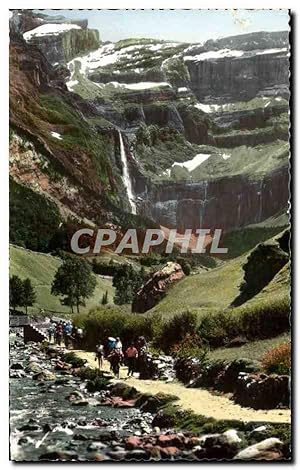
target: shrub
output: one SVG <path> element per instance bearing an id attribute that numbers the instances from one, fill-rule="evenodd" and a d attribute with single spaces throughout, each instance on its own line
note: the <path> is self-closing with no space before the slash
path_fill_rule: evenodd
<path id="1" fill-rule="evenodd" d="M 181 265 L 183 271 L 186 276 L 190 275 L 191 271 L 191 265 L 187 262 L 183 262 Z"/>
<path id="2" fill-rule="evenodd" d="M 73 368 L 79 368 L 84 366 L 86 362 L 86 360 L 82 359 L 77 356 L 72 352 L 71 352 L 63 355 L 63 361 L 64 361 L 69 364 L 71 364 Z"/>
<path id="3" fill-rule="evenodd" d="M 282 334 L 290 329 L 290 300 L 288 296 L 283 297 L 257 304 L 248 303 L 238 308 L 217 313 L 212 315 L 208 314 L 202 318 L 198 331 L 200 338 L 205 341 L 212 347 L 219 347 L 239 335 L 243 336 L 252 341 L 257 340 L 271 338 Z"/>
<path id="4" fill-rule="evenodd" d="M 252 305 L 250 304 L 240 309 L 240 333 L 244 334 L 247 338 L 252 340 L 259 339 L 264 339 L 276 336 L 290 329 L 290 300 L 288 296 L 284 296 L 262 304 Z"/>
<path id="5" fill-rule="evenodd" d="M 180 358 L 189 357 L 202 357 L 205 351 L 203 348 L 203 343 L 200 338 L 195 332 L 191 334 L 187 334 L 180 342 L 174 344 L 171 348 L 171 353 L 175 355 Z"/>
<path id="6" fill-rule="evenodd" d="M 289 374 L 291 366 L 291 347 L 290 343 L 283 343 L 277 347 L 273 348 L 266 353 L 262 359 L 262 364 L 265 371 L 269 373 L 282 374 Z"/>
<path id="7" fill-rule="evenodd" d="M 162 326 L 161 332 L 156 339 L 157 344 L 167 353 L 169 353 L 173 345 L 181 341 L 189 334 L 193 334 L 195 331 L 197 322 L 197 318 L 196 314 L 189 311 L 187 311 L 180 314 L 175 315 L 174 317 Z"/>
<path id="8" fill-rule="evenodd" d="M 149 341 L 153 339 L 160 331 L 161 320 L 159 316 L 155 315 L 149 317 L 128 313 L 120 307 L 114 306 L 101 306 L 91 311 L 87 314 L 79 314 L 74 317 L 74 323 L 79 327 L 83 328 L 85 334 L 83 340 L 84 346 L 89 350 L 94 350 L 97 343 L 101 342 L 105 345 L 109 336 L 120 337 L 124 347 L 128 346 L 131 342 L 136 340 L 140 336 L 144 336 Z"/>
<path id="9" fill-rule="evenodd" d="M 226 312 L 221 312 L 213 315 L 209 314 L 203 317 L 199 326 L 198 333 L 201 339 L 206 342 L 213 347 L 219 347 L 225 344 L 229 339 L 234 337 L 239 333 L 239 329 L 237 319 L 232 317 L 231 310 Z"/>

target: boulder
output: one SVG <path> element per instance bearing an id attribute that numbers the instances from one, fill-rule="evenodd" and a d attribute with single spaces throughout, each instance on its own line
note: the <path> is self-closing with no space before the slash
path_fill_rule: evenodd
<path id="1" fill-rule="evenodd" d="M 250 446 L 240 451 L 234 458 L 234 460 L 280 460 L 283 456 L 283 443 L 277 438 L 268 438 L 256 444 Z"/>
<path id="2" fill-rule="evenodd" d="M 184 277 L 184 274 L 182 268 L 178 263 L 173 262 L 169 262 L 159 270 L 155 272 L 152 276 L 137 293 L 133 301 L 132 308 L 132 312 L 143 313 L 155 306 L 164 296 L 171 285 L 180 280 Z"/>
<path id="3" fill-rule="evenodd" d="M 52 381 L 56 379 L 56 375 L 51 372 L 47 370 L 42 370 L 44 371 L 39 372 L 33 376 L 34 381 L 35 380 L 42 381 Z"/>

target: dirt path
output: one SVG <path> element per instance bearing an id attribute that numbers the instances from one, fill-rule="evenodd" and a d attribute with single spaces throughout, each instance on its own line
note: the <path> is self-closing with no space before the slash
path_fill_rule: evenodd
<path id="1" fill-rule="evenodd" d="M 140 392 L 153 394 L 160 393 L 171 394 L 178 397 L 177 403 L 183 410 L 192 410 L 194 413 L 208 417 L 212 417 L 218 420 L 236 419 L 245 422 L 254 421 L 284 423 L 290 423 L 291 419 L 290 414 L 290 410 L 281 410 L 277 409 L 269 410 L 256 410 L 239 406 L 224 396 L 217 396 L 204 389 L 190 389 L 177 382 L 167 383 L 156 380 L 140 380 L 134 377 L 127 378 L 127 368 L 122 366 L 120 374 L 120 379 L 126 381 L 127 384 L 133 386 Z M 87 360 L 90 366 L 96 367 L 95 356 L 93 353 L 82 351 L 74 351 L 80 357 Z M 104 370 L 109 371 L 109 363 L 104 360 Z"/>

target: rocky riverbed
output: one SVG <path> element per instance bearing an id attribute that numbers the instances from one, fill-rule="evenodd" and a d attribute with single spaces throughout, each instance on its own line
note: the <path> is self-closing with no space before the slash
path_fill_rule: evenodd
<path id="1" fill-rule="evenodd" d="M 197 426 L 196 420 L 192 431 L 185 416 L 185 425 L 180 427 L 163 407 L 172 397 L 161 397 L 137 394 L 135 390 L 121 382 L 110 381 L 107 375 L 103 380 L 104 386 L 93 392 L 78 370 L 64 362 L 64 353 L 52 347 L 46 349 L 34 343 L 24 345 L 22 338 L 11 335 L 10 396 L 11 459 L 15 461 L 66 460 L 78 461 L 131 460 L 191 460 L 214 459 L 261 459 L 276 460 L 289 457 L 288 445 L 275 427 L 248 424 L 246 428 L 234 429 L 223 423 L 220 432 L 216 432 L 216 422 L 205 423 L 210 432 L 203 432 L 205 425 Z M 193 417 L 189 416 L 190 425 Z M 82 369 L 89 370 L 88 366 Z"/>

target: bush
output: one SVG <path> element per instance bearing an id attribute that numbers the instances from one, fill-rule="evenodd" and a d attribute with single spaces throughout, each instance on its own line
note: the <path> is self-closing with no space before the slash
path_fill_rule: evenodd
<path id="1" fill-rule="evenodd" d="M 183 271 L 186 276 L 190 275 L 191 271 L 191 265 L 187 262 L 183 262 L 181 265 Z"/>
<path id="2" fill-rule="evenodd" d="M 287 296 L 281 298 L 253 306 L 250 304 L 246 307 L 240 309 L 240 326 L 241 330 L 240 333 L 245 335 L 249 339 L 253 340 L 258 339 L 265 339 L 277 336 L 289 330 L 290 328 L 290 298 Z"/>
<path id="3" fill-rule="evenodd" d="M 270 338 L 280 335 L 290 329 L 290 301 L 288 296 L 284 296 L 270 301 L 259 304 L 246 304 L 238 308 L 221 312 L 213 315 L 209 314 L 203 317 L 198 330 L 198 335 L 212 347 L 219 347 L 224 345 L 230 340 L 240 335 L 245 337 L 251 341 Z"/>
<path id="4" fill-rule="evenodd" d="M 187 311 L 180 314 L 175 315 L 174 317 L 162 326 L 161 332 L 156 339 L 156 344 L 163 349 L 165 353 L 170 353 L 171 349 L 174 344 L 179 342 L 183 340 L 188 334 L 192 334 L 195 332 L 197 321 L 197 314 Z"/>
<path id="5" fill-rule="evenodd" d="M 179 358 L 192 357 L 198 357 L 198 358 L 202 357 L 205 351 L 203 348 L 203 343 L 198 335 L 194 333 L 195 334 L 188 334 L 179 342 L 174 344 L 171 348 L 171 353 L 175 355 L 175 356 Z"/>
<path id="6" fill-rule="evenodd" d="M 284 343 L 270 350 L 266 353 L 262 359 L 262 363 L 263 367 L 267 373 L 273 373 L 281 375 L 290 373 L 291 363 L 291 347 L 290 343 Z"/>
<path id="7" fill-rule="evenodd" d="M 79 314 L 74 317 L 74 323 L 85 331 L 85 335 L 83 339 L 83 346 L 89 350 L 94 350 L 97 343 L 101 342 L 105 345 L 109 336 L 120 337 L 125 348 L 133 341 L 134 341 L 140 336 L 144 336 L 149 341 L 157 335 L 160 330 L 161 321 L 159 316 L 153 315 L 150 317 L 132 314 L 125 311 L 120 307 L 102 306 L 91 311 L 87 314 Z"/>
<path id="8" fill-rule="evenodd" d="M 86 362 L 86 360 L 82 359 L 77 356 L 72 352 L 71 352 L 63 355 L 63 361 L 67 363 L 72 365 L 73 368 L 79 368 L 84 366 Z"/>
<path id="9" fill-rule="evenodd" d="M 226 312 L 221 312 L 217 314 L 209 315 L 209 314 L 203 317 L 200 325 L 198 331 L 200 338 L 214 348 L 222 346 L 230 339 L 238 335 L 239 333 L 239 328 L 238 324 L 237 319 L 232 317 L 231 310 Z"/>

